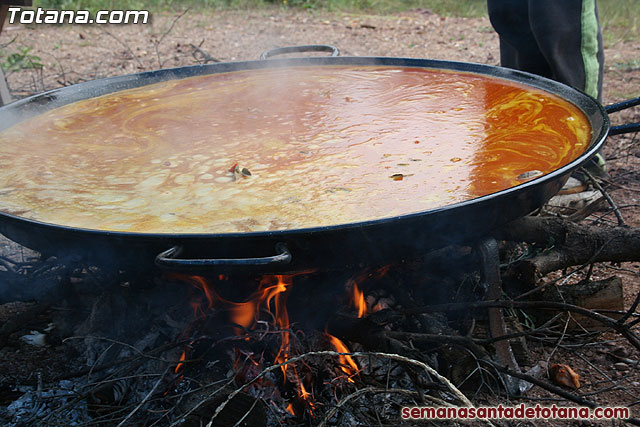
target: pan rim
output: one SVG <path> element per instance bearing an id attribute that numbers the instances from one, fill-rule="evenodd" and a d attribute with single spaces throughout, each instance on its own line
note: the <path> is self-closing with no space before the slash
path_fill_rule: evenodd
<path id="1" fill-rule="evenodd" d="M 610 127 L 609 118 L 603 106 L 592 97 L 579 90 L 540 76 L 516 70 L 479 63 L 417 58 L 357 56 L 340 56 L 334 57 L 283 58 L 265 60 L 239 61 L 171 68 L 97 79 L 33 95 L 0 108 L 0 117 L 22 108 L 30 109 L 27 117 L 1 129 L 5 129 L 42 112 L 91 97 L 81 96 L 91 92 L 97 86 L 100 92 L 97 96 L 164 81 L 218 73 L 298 66 L 319 66 L 343 65 L 366 66 L 393 66 L 407 68 L 431 68 L 483 75 L 518 83 L 549 92 L 571 103 L 582 111 L 589 120 L 592 130 L 591 140 L 585 152 L 566 165 L 524 183 L 485 195 L 446 205 L 405 214 L 362 221 L 321 226 L 278 230 L 224 233 L 206 232 L 187 233 L 183 232 L 172 233 L 124 231 L 76 227 L 31 219 L 0 211 L 0 217 L 20 222 L 33 227 L 68 233 L 77 233 L 84 236 L 106 236 L 124 239 L 155 239 L 182 240 L 250 238 L 276 238 L 327 232 L 337 232 L 361 228 L 384 226 L 390 223 L 409 221 L 426 216 L 485 203 L 507 196 L 514 196 L 569 174 L 597 152 L 605 141 Z M 602 119 L 598 132 L 594 132 L 594 119 Z M 62 93 L 64 103 L 56 105 Z M 128 86 L 139 81 L 143 83 Z"/>

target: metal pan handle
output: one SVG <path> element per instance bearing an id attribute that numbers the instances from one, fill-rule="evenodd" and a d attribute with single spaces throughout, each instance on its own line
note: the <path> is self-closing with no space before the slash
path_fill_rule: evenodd
<path id="1" fill-rule="evenodd" d="M 311 52 L 330 52 L 332 57 L 339 56 L 340 52 L 338 48 L 334 46 L 328 45 L 302 45 L 298 46 L 291 46 L 276 48 L 263 52 L 260 57 L 261 60 L 265 60 L 270 57 L 278 55 L 294 53 Z"/>
<path id="2" fill-rule="evenodd" d="M 245 266 L 249 267 L 258 266 L 270 266 L 283 264 L 287 264 L 291 261 L 292 257 L 287 247 L 284 243 L 278 243 L 275 248 L 278 255 L 264 257 L 252 258 L 208 259 L 187 259 L 177 258 L 183 250 L 183 246 L 175 246 L 157 255 L 155 259 L 155 263 L 158 267 L 170 269 L 175 268 L 188 268 L 209 267 L 222 266 L 226 267 L 233 266 Z"/>
<path id="3" fill-rule="evenodd" d="M 605 111 L 609 114 L 639 105 L 640 105 L 640 97 L 632 99 L 609 105 L 604 107 Z M 607 135 L 615 135 L 636 132 L 640 131 L 640 123 L 629 123 L 631 124 L 620 125 L 611 127 Z"/>
<path id="4" fill-rule="evenodd" d="M 604 107 L 605 111 L 609 114 L 625 109 L 640 105 L 640 97 L 639 97 L 609 105 Z"/>
<path id="5" fill-rule="evenodd" d="M 622 125 L 619 125 L 610 127 L 608 134 L 610 136 L 629 133 L 638 132 L 640 131 L 640 122 L 638 123 L 634 123 Z"/>

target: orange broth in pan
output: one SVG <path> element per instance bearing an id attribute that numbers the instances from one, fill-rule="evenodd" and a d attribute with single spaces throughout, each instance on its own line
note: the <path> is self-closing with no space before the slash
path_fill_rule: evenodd
<path id="1" fill-rule="evenodd" d="M 159 83 L 72 103 L 22 122 L 0 133 L 0 211 L 47 223 L 91 229 L 157 233 L 219 233 L 295 229 L 358 222 L 429 210 L 495 192 L 520 184 L 535 176 L 553 171 L 580 156 L 589 144 L 592 129 L 580 109 L 552 94 L 506 80 L 475 74 L 434 69 L 363 66 L 325 66 L 266 69 L 207 75 Z"/>

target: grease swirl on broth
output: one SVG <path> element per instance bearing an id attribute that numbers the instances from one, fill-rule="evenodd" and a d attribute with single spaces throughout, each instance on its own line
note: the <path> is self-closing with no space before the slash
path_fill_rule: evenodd
<path id="1" fill-rule="evenodd" d="M 15 125 L 0 134 L 0 210 L 44 222 L 91 229 L 162 233 L 215 233 L 294 229 L 356 222 L 423 211 L 488 194 L 521 184 L 529 171 L 547 173 L 570 162 L 584 152 L 590 139 L 590 125 L 581 110 L 554 95 L 504 80 L 468 73 L 416 68 L 335 66 L 231 72 L 165 82 L 76 102 Z M 234 174 L 229 168 L 237 165 L 251 174 Z"/>

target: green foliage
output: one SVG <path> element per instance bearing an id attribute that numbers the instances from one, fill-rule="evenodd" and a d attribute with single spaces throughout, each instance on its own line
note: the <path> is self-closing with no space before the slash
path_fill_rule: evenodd
<path id="1" fill-rule="evenodd" d="M 618 41 L 627 41 L 638 40 L 640 33 L 640 0 L 597 0 L 601 24 L 603 28 L 603 36 L 606 43 L 614 43 Z"/>
<path id="2" fill-rule="evenodd" d="M 22 46 L 18 48 L 18 51 L 8 55 L 1 65 L 3 70 L 8 74 L 12 72 L 27 69 L 41 69 L 43 66 L 41 62 L 41 58 L 35 55 L 28 53 L 31 51 L 31 47 Z"/>
<path id="3" fill-rule="evenodd" d="M 294 8 L 317 9 L 336 11 L 379 13 L 386 13 L 403 11 L 415 8 L 429 9 L 435 13 L 450 16 L 479 16 L 486 15 L 486 0 L 117 0 L 34 0 L 33 7 L 42 7 L 48 9 L 86 10 L 93 12 L 103 9 L 145 9 L 153 11 L 158 11 L 182 9 L 186 7 L 199 8 L 230 8 L 237 9 L 276 6 Z"/>

